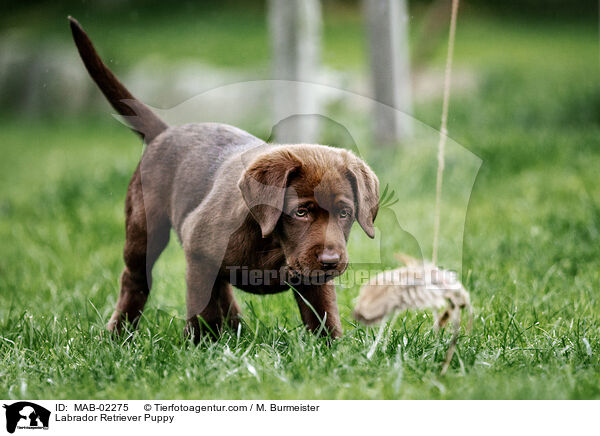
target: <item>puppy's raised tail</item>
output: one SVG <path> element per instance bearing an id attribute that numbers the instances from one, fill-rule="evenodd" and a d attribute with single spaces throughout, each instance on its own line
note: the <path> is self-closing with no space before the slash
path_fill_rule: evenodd
<path id="1" fill-rule="evenodd" d="M 146 143 L 150 143 L 153 139 L 169 126 L 163 121 L 144 104 L 135 98 L 116 77 L 103 62 L 96 51 L 91 41 L 76 19 L 69 16 L 68 18 L 76 46 L 86 68 L 92 78 L 113 107 L 142 138 Z"/>

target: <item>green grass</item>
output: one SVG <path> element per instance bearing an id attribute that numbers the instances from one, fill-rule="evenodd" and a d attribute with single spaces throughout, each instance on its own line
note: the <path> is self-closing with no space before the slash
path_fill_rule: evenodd
<path id="1" fill-rule="evenodd" d="M 119 340 L 110 339 L 103 328 L 116 302 L 123 240 L 123 202 L 127 183 L 142 150 L 139 141 L 107 113 L 34 122 L 6 116 L 0 120 L 0 186 L 0 398 L 553 398 L 600 398 L 600 186 L 596 180 L 600 161 L 600 92 L 595 29 L 541 22 L 525 27 L 516 23 L 474 19 L 460 23 L 456 60 L 478 72 L 478 89 L 453 96 L 449 134 L 484 160 L 468 206 L 463 253 L 463 281 L 470 291 L 476 314 L 472 331 L 463 333 L 447 376 L 438 375 L 450 335 L 431 332 L 432 318 L 428 312 L 403 313 L 386 332 L 371 359 L 366 358 L 378 330 L 355 325 L 350 316 L 358 286 L 340 289 L 338 298 L 346 336 L 331 346 L 303 330 L 291 293 L 262 297 L 236 292 L 245 314 L 242 332 L 227 332 L 216 342 L 193 346 L 182 338 L 185 302 L 184 263 L 180 248 L 173 241 L 156 265 L 155 285 L 139 331 Z M 214 38 L 215 54 L 263 40 L 259 27 L 222 37 L 213 28 L 206 38 Z M 439 101 L 418 105 L 416 117 L 435 126 L 439 117 Z M 327 30 L 342 48 L 345 33 L 358 34 L 360 21 L 345 11 L 348 28 Z M 361 236 L 357 226 L 350 242 L 350 257 L 373 250 L 373 242 Z M 422 211 L 421 185 L 432 186 L 431 177 L 425 175 L 405 188 L 415 196 L 410 206 Z M 380 172 L 382 180 L 394 182 L 397 166 Z M 343 65 L 344 53 L 336 48 L 331 64 Z M 392 251 L 405 248 L 394 235 L 388 235 Z M 350 64 L 359 63 L 360 47 L 348 55 Z M 193 31 L 184 22 L 171 38 Z M 369 151 L 374 161 L 386 161 L 374 147 Z M 161 30 L 153 39 L 170 40 Z M 227 29 L 239 19 L 231 16 Z"/>

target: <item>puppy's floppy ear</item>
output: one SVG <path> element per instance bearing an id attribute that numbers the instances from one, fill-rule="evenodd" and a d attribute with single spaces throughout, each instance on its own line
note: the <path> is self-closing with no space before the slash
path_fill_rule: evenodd
<path id="1" fill-rule="evenodd" d="M 375 234 L 374 227 L 374 221 L 377 215 L 379 207 L 379 182 L 377 177 L 373 171 L 360 159 L 356 157 L 353 162 L 349 165 L 349 178 L 352 183 L 357 207 L 357 221 L 365 232 L 370 238 L 374 238 Z"/>
<path id="2" fill-rule="evenodd" d="M 281 215 L 283 209 L 286 189 L 290 175 L 301 167 L 301 160 L 291 152 L 284 150 L 279 150 L 258 156 L 244 172 L 238 183 L 242 196 L 252 215 L 260 226 L 263 238 L 272 233 Z"/>

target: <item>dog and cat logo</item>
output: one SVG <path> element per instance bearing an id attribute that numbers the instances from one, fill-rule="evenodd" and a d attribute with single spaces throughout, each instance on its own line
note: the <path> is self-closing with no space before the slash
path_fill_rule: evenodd
<path id="1" fill-rule="evenodd" d="M 6 410 L 6 429 L 10 434 L 14 433 L 16 429 L 48 429 L 51 412 L 43 407 L 31 402 L 22 401 L 7 405 L 2 405 Z"/>

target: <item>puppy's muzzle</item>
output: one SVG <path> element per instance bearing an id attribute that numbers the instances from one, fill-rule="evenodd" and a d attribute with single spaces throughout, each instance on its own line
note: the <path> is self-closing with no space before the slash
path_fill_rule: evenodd
<path id="1" fill-rule="evenodd" d="M 323 270 L 328 270 L 337 269 L 341 259 L 341 255 L 336 251 L 332 249 L 325 249 L 317 255 L 317 260 Z"/>

